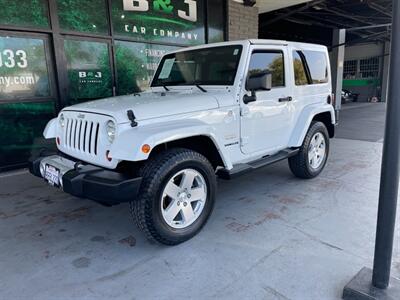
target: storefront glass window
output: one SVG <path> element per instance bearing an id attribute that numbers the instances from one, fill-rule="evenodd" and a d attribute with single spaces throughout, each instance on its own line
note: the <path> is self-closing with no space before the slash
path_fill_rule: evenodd
<path id="1" fill-rule="evenodd" d="M 121 36 L 127 36 L 135 39 L 139 41 L 150 41 L 189 45 L 201 44 L 205 42 L 203 4 L 203 0 L 139 0 L 137 1 L 125 0 L 112 1 L 112 18 L 114 33 Z"/>
<path id="2" fill-rule="evenodd" d="M 8 36 L 0 36 L 0 100 L 22 100 L 32 98 L 50 97 L 50 91 L 49 76 L 46 61 L 45 48 L 43 39 L 14 37 Z"/>
<path id="3" fill-rule="evenodd" d="M 40 149 L 46 146 L 48 148 L 54 147 L 54 141 L 43 139 L 43 131 L 48 121 L 54 117 L 54 102 L 42 102 L 40 103 L 0 103 L 0 130 L 1 134 L 0 145 L 0 170 L 7 166 L 11 166 L 26 163 L 28 159 L 32 154 L 39 153 Z"/>
<path id="4" fill-rule="evenodd" d="M 209 43 L 221 42 L 224 41 L 224 29 L 225 25 L 224 6 L 224 0 L 213 0 L 208 2 L 208 37 Z"/>
<path id="5" fill-rule="evenodd" d="M 88 32 L 98 34 L 108 34 L 108 20 L 106 8 L 106 0 L 92 0 L 88 1 L 76 0 L 57 0 L 58 13 L 61 29 L 67 31 Z"/>
<path id="6" fill-rule="evenodd" d="M 112 96 L 112 79 L 110 63 L 109 48 L 107 43 L 75 40 L 65 40 L 64 45 L 67 62 L 67 66 L 69 85 L 68 94 L 71 104 L 101 98 Z"/>
<path id="7" fill-rule="evenodd" d="M 20 0 L 16 1 L 4 0 L 0 0 L 0 23 L 4 25 L 11 25 L 23 27 L 49 28 L 48 11 L 47 0 Z"/>
<path id="8" fill-rule="evenodd" d="M 150 81 L 162 56 L 167 52 L 172 51 L 178 47 L 149 44 L 128 42 L 120 41 L 116 41 L 116 64 L 118 83 L 118 94 L 123 95 L 142 91 L 148 89 Z"/>

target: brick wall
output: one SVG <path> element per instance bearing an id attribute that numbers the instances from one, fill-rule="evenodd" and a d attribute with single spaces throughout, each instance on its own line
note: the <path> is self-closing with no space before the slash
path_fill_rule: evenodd
<path id="1" fill-rule="evenodd" d="M 228 12 L 227 37 L 229 41 L 243 39 L 258 38 L 258 7 L 253 7 L 243 6 L 243 4 L 236 2 L 232 0 L 228 0 Z"/>

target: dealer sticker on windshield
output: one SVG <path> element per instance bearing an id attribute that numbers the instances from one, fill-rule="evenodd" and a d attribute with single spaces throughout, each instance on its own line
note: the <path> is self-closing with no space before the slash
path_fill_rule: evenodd
<path id="1" fill-rule="evenodd" d="M 169 77 L 172 70 L 172 68 L 175 62 L 175 58 L 170 58 L 172 59 L 167 59 L 164 61 L 162 69 L 158 77 L 160 79 L 167 79 Z"/>
<path id="2" fill-rule="evenodd" d="M 46 164 L 45 169 L 44 179 L 52 186 L 58 187 L 59 185 L 59 177 L 60 173 L 59 169 L 58 169 L 53 166 Z"/>

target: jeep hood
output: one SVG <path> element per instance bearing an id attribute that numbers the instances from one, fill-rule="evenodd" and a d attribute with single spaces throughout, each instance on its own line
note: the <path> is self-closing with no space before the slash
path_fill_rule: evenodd
<path id="1" fill-rule="evenodd" d="M 203 92 L 184 91 L 174 92 L 170 91 L 165 93 L 159 92 L 145 92 L 140 94 L 112 97 L 74 105 L 66 108 L 62 111 L 77 111 L 95 113 L 111 116 L 115 118 L 118 123 L 123 123 L 130 122 L 127 116 L 127 111 L 132 109 L 137 121 L 160 117 L 175 115 L 218 108 L 218 102 L 216 98 Z"/>

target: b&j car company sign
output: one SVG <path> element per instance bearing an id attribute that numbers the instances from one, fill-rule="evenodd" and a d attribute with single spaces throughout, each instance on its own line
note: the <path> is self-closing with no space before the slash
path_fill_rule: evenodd
<path id="1" fill-rule="evenodd" d="M 204 43 L 204 28 L 203 5 L 203 0 L 121 0 L 117 1 L 113 1 L 113 24 L 115 33 L 119 35 L 129 36 L 141 41 L 165 42 L 186 45 L 199 44 Z"/>

